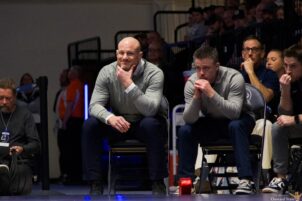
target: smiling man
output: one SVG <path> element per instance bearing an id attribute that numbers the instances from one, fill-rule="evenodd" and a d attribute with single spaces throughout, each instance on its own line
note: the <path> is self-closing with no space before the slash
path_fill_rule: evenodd
<path id="1" fill-rule="evenodd" d="M 139 41 L 131 37 L 126 37 L 119 42 L 116 53 L 117 61 L 103 67 L 100 71 L 96 81 L 89 108 L 90 118 L 84 123 L 82 136 L 83 158 L 84 180 L 88 181 L 91 185 L 90 193 L 99 195 L 103 193 L 103 188 L 101 178 L 100 149 L 102 140 L 106 137 L 111 141 L 119 141 L 134 138 L 146 143 L 150 179 L 153 181 L 152 186 L 153 194 L 166 194 L 166 189 L 162 179 L 167 176 L 166 154 L 164 146 L 166 142 L 167 132 L 165 119 L 161 112 L 163 108 L 161 104 L 163 96 L 163 85 L 164 79 L 163 72 L 156 66 L 144 60 Z"/>
<path id="2" fill-rule="evenodd" d="M 242 75 L 237 71 L 233 69 L 224 67 L 219 65 L 217 50 L 211 47 L 201 47 L 195 51 L 193 58 L 194 62 L 193 65 L 197 71 L 188 80 L 185 86 L 184 94 L 185 98 L 185 109 L 183 115 L 184 121 L 187 123 L 179 129 L 178 136 L 178 151 L 179 155 L 178 178 L 187 177 L 191 177 L 194 181 L 194 165 L 196 160 L 198 143 L 214 142 L 220 139 L 230 139 L 234 149 L 236 163 L 240 180 L 240 183 L 234 194 L 251 194 L 255 192 L 254 183 L 252 180 L 252 171 L 249 156 L 249 137 L 254 125 L 254 119 L 251 113 L 247 110 L 245 98 L 245 84 Z"/>

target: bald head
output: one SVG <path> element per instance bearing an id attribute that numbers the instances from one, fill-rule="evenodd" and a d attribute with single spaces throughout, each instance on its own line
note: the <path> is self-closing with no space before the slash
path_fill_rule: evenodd
<path id="1" fill-rule="evenodd" d="M 142 50 L 141 52 L 140 42 L 136 39 L 132 37 L 128 37 L 124 38 L 119 42 L 117 52 L 116 50 L 117 60 L 117 64 L 122 68 L 127 71 L 131 69 L 132 68 L 136 68 L 136 67 L 138 64 L 143 55 Z"/>
<path id="2" fill-rule="evenodd" d="M 139 51 L 141 50 L 140 43 L 138 40 L 133 37 L 126 37 L 124 38 L 120 41 L 118 45 L 118 49 L 120 49 L 120 46 L 128 46 L 132 48 L 133 48 L 133 50 Z"/>

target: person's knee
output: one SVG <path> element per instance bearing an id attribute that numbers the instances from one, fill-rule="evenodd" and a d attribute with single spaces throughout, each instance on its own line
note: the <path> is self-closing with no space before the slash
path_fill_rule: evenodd
<path id="1" fill-rule="evenodd" d="M 181 126 L 178 130 L 177 135 L 177 139 L 178 137 L 179 141 L 184 141 L 191 140 L 193 138 L 191 126 L 187 125 L 183 125 L 185 126 Z"/>
<path id="2" fill-rule="evenodd" d="M 274 140 L 276 140 L 280 137 L 282 137 L 284 128 L 280 126 L 276 123 L 275 122 L 272 126 L 272 139 Z"/>

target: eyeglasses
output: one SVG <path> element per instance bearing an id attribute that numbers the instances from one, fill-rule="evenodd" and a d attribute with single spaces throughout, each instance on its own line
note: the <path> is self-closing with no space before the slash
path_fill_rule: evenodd
<path id="1" fill-rule="evenodd" d="M 243 51 L 246 53 L 247 53 L 251 51 L 253 53 L 259 52 L 262 48 L 258 47 L 249 48 L 247 47 L 242 49 L 244 50 Z"/>

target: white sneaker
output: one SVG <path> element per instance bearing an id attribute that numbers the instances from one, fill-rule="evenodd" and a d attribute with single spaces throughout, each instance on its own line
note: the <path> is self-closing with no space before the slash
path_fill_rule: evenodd
<path id="1" fill-rule="evenodd" d="M 269 185 L 262 189 L 262 192 L 265 193 L 284 193 L 287 189 L 287 183 L 285 179 L 274 177 L 276 178 L 273 178 L 271 182 L 270 181 Z"/>
<path id="2" fill-rule="evenodd" d="M 243 194 L 254 194 L 255 192 L 255 187 L 254 182 L 246 179 L 242 179 L 242 181 L 241 179 L 237 188 L 234 192 L 234 194 L 238 195 Z"/>

